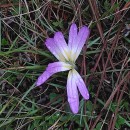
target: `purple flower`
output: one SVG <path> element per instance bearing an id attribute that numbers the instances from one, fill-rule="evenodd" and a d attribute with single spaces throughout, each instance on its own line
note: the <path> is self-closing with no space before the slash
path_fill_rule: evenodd
<path id="1" fill-rule="evenodd" d="M 67 83 L 67 91 L 68 101 L 70 105 L 70 107 L 73 113 L 78 113 L 79 105 L 79 101 L 78 90 L 84 98 L 84 99 L 88 100 L 89 98 L 89 93 L 83 80 L 75 68 L 76 68 L 75 62 L 79 55 L 84 45 L 86 40 L 89 36 L 89 29 L 85 26 L 83 26 L 80 30 L 79 28 L 79 33 L 76 24 L 73 23 L 70 28 L 69 35 L 68 46 L 67 44 L 62 33 L 63 32 L 56 32 L 54 36 L 54 38 L 48 38 L 45 43 L 47 47 L 50 51 L 59 61 L 59 62 L 50 63 L 44 72 L 39 77 L 36 83 L 36 86 L 39 86 L 45 82 L 49 77 L 58 72 L 70 70 L 69 71 Z"/>

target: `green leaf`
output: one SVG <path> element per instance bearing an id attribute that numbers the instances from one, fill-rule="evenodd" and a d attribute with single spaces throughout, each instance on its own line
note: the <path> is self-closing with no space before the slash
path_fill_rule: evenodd
<path id="1" fill-rule="evenodd" d="M 86 105 L 88 110 L 91 112 L 93 108 L 93 105 L 91 101 L 87 101 L 87 104 Z"/>
<path id="2" fill-rule="evenodd" d="M 95 126 L 97 127 L 93 129 L 95 130 L 101 130 L 102 122 L 100 122 Z"/>
<path id="3" fill-rule="evenodd" d="M 7 40 L 3 38 L 2 41 L 2 45 L 5 46 L 3 45 L 8 45 L 8 41 Z"/>
<path id="4" fill-rule="evenodd" d="M 100 130 L 102 125 L 102 123 L 100 121 L 96 126 L 96 130 Z"/>
<path id="5" fill-rule="evenodd" d="M 126 121 L 122 116 L 118 116 L 117 119 L 116 124 L 116 128 L 119 129 L 120 129 L 121 125 L 125 124 L 125 120 Z"/>

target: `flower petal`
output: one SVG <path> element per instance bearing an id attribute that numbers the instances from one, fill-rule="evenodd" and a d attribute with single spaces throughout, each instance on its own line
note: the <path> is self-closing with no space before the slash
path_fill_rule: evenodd
<path id="1" fill-rule="evenodd" d="M 61 61 L 65 61 L 65 58 L 62 54 L 60 50 L 57 46 L 53 38 L 49 38 L 45 40 L 47 41 L 45 43 L 47 47 L 50 51 L 57 59 Z"/>
<path id="2" fill-rule="evenodd" d="M 50 63 L 47 68 L 46 70 L 50 73 L 54 73 L 52 74 L 62 71 L 66 71 L 71 69 L 72 67 L 73 66 L 64 62 L 53 62 L 55 63 Z"/>
<path id="3" fill-rule="evenodd" d="M 38 78 L 38 80 L 36 82 L 36 86 L 39 86 L 45 82 L 52 74 L 47 71 L 44 71 Z"/>
<path id="4" fill-rule="evenodd" d="M 58 72 L 70 70 L 72 68 L 71 65 L 63 62 L 53 62 L 55 63 L 50 63 L 46 69 L 43 73 L 43 74 L 40 75 L 36 83 L 36 86 L 39 86 L 45 82 L 49 77 Z"/>
<path id="5" fill-rule="evenodd" d="M 78 113 L 79 105 L 79 99 L 78 92 L 74 77 L 73 78 L 73 74 L 72 71 L 69 71 L 67 82 L 67 91 L 68 101 L 70 105 L 70 107 L 73 113 L 76 113 L 74 114 Z"/>
<path id="6" fill-rule="evenodd" d="M 75 45 L 72 50 L 72 56 L 71 56 L 73 59 L 75 61 L 79 55 L 84 45 L 86 40 L 89 36 L 90 31 L 89 31 L 88 27 L 85 26 L 81 28 L 78 33 L 77 37 L 75 41 L 76 41 L 75 44 Z"/>
<path id="7" fill-rule="evenodd" d="M 62 32 L 56 32 L 54 36 L 54 39 L 56 44 L 65 58 L 68 62 L 70 55 L 69 47 L 68 47 L 63 35 Z"/>
<path id="8" fill-rule="evenodd" d="M 77 27 L 75 23 L 73 23 L 70 28 L 69 34 L 69 38 L 68 45 L 71 51 L 75 46 L 75 44 L 77 41 L 76 42 L 77 34 Z"/>
<path id="9" fill-rule="evenodd" d="M 89 99 L 89 94 L 88 89 L 87 89 L 85 84 L 83 80 L 77 71 L 73 69 L 73 74 L 76 82 L 76 86 L 77 85 L 80 92 L 83 97 L 87 100 Z"/>

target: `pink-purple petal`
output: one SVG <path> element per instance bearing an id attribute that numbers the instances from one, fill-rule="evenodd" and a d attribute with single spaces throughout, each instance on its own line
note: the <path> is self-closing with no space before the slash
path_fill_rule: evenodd
<path id="1" fill-rule="evenodd" d="M 84 99 L 88 100 L 89 98 L 89 93 L 84 81 L 83 80 L 82 78 L 76 70 L 73 70 L 73 73 L 75 74 L 73 74 L 75 78 L 76 84 L 78 88 L 79 91 L 84 98 Z"/>
<path id="2" fill-rule="evenodd" d="M 42 84 L 51 76 L 53 75 L 47 71 L 44 71 L 38 78 L 36 82 L 36 86 L 40 86 Z"/>
<path id="3" fill-rule="evenodd" d="M 69 72 L 67 82 L 67 91 L 68 101 L 70 105 L 70 107 L 72 111 L 74 114 L 78 113 L 79 105 L 79 99 L 77 87 L 74 79 L 73 76 L 72 70 L 70 71 Z"/>
<path id="4" fill-rule="evenodd" d="M 74 61 L 77 59 L 85 43 L 85 42 L 89 36 L 90 31 L 89 31 L 88 27 L 85 26 L 81 28 L 78 33 L 76 40 L 75 46 L 72 50 L 73 54 L 71 55 L 74 57 Z"/>
<path id="5" fill-rule="evenodd" d="M 47 38 L 45 44 L 50 51 L 57 59 L 61 61 L 65 61 L 65 59 L 63 55 L 58 47 L 55 42 L 53 38 Z"/>
<path id="6" fill-rule="evenodd" d="M 36 83 L 36 86 L 39 86 L 45 82 L 49 77 L 58 72 L 70 70 L 71 69 L 71 65 L 63 62 L 53 62 L 55 63 L 50 63 L 46 69 L 43 73 L 43 74 L 40 75 Z"/>
<path id="7" fill-rule="evenodd" d="M 56 44 L 65 58 L 68 62 L 69 58 L 69 56 L 70 50 L 69 52 L 69 47 L 68 47 L 63 35 L 62 32 L 56 32 L 54 36 L 54 39 Z"/>
<path id="8" fill-rule="evenodd" d="M 69 47 L 71 51 L 73 48 L 74 48 L 77 41 L 76 42 L 77 34 L 77 27 L 75 23 L 73 23 L 70 28 L 69 33 L 68 47 Z"/>
<path id="9" fill-rule="evenodd" d="M 70 70 L 72 67 L 71 65 L 64 62 L 53 62 L 55 63 L 50 63 L 47 68 L 46 70 L 50 73 L 57 73 L 57 72 Z"/>

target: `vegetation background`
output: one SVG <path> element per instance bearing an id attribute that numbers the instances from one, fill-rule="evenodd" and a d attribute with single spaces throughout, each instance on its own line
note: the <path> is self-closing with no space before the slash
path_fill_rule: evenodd
<path id="1" fill-rule="evenodd" d="M 1 0 L 0 3 L 0 130 L 130 130 L 130 33 L 130 0 L 53 0 Z M 45 69 L 48 63 L 56 61 L 56 58 L 49 52 L 44 43 L 47 37 L 52 37 L 55 31 L 62 31 L 67 41 L 69 28 L 74 21 L 78 26 L 87 25 L 91 30 L 90 37 L 77 61 L 78 70 L 84 79 L 88 87 L 90 94 L 90 100 L 84 101 L 80 96 L 80 108 L 79 113 L 75 115 L 71 113 L 67 100 L 66 93 L 66 87 L 67 73 L 58 73 L 51 77 L 46 83 L 39 87 L 35 88 L 35 82 L 38 77 Z"/>

